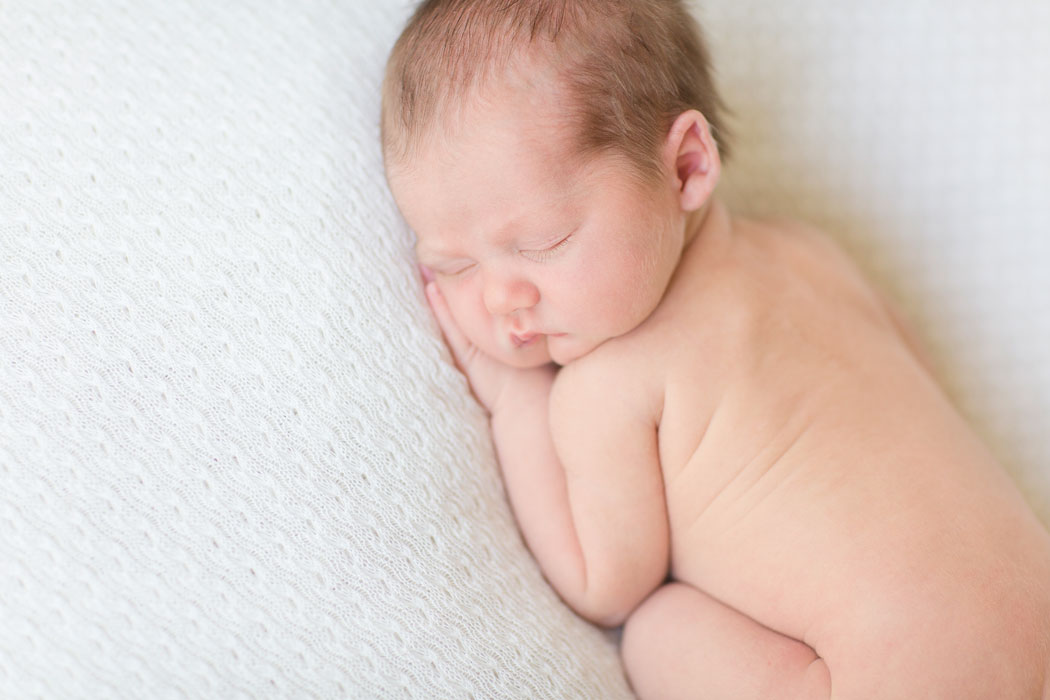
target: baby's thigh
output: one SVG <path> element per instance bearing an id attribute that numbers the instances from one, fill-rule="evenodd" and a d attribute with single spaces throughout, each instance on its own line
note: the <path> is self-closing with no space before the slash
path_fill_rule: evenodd
<path id="1" fill-rule="evenodd" d="M 639 697 L 666 699 L 708 697 L 750 698 L 775 700 L 781 698 L 827 700 L 830 696 L 830 676 L 826 665 L 809 646 L 773 631 L 689 585 L 671 582 L 658 589 L 632 613 L 625 625 L 621 651 L 629 678 Z"/>

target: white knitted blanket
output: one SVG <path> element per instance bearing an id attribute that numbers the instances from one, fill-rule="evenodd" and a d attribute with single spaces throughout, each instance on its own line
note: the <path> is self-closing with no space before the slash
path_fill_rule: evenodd
<path id="1" fill-rule="evenodd" d="M 419 291 L 407 232 L 384 184 L 377 141 L 378 89 L 384 58 L 410 8 L 408 1 L 346 0 L 4 0 L 0 2 L 0 698 L 630 698 L 613 638 L 576 618 L 547 586 L 519 537 L 504 497 L 485 420 L 448 358 Z M 801 216 L 833 229 L 920 326 L 953 394 L 1050 523 L 1050 295 L 1043 276 L 1050 259 L 1050 146 L 1044 124 L 1050 117 L 1050 9 L 1041 1 L 893 0 L 883 3 L 736 0 L 707 6 L 704 14 L 728 98 L 737 111 L 738 155 L 726 192 L 739 210 Z"/>

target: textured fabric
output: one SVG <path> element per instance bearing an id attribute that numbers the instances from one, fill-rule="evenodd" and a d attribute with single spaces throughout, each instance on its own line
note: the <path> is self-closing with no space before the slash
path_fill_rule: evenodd
<path id="1" fill-rule="evenodd" d="M 377 141 L 378 88 L 382 64 L 410 4 L 385 0 L 229 2 L 10 0 L 0 3 L 0 698 L 240 698 L 244 697 L 629 698 L 613 641 L 569 612 L 546 585 L 517 533 L 503 494 L 484 417 L 451 365 L 422 299 L 405 230 L 383 181 Z M 1042 277 L 1050 259 L 1050 139 L 1050 8 L 1039 0 L 843 3 L 832 0 L 734 0 L 702 9 L 723 86 L 735 113 L 737 157 L 724 190 L 738 211 L 803 217 L 834 232 L 915 321 L 954 396 L 1050 523 L 1050 292 Z"/>
<path id="2" fill-rule="evenodd" d="M 484 416 L 450 364 L 422 298 L 411 259 L 411 237 L 398 218 L 382 174 L 378 143 L 378 89 L 382 66 L 407 8 L 376 2 L 15 2 L 0 7 L 0 698 L 98 698 L 375 697 L 448 698 L 629 697 L 614 643 L 566 609 L 546 585 L 519 537 L 503 495 Z"/>

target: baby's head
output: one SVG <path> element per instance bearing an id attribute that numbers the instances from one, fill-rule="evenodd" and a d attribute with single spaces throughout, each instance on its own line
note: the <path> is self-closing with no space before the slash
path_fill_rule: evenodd
<path id="1" fill-rule="evenodd" d="M 555 361 L 564 364 L 639 325 L 656 308 L 681 256 L 691 222 L 703 211 L 718 180 L 721 160 L 713 135 L 718 133 L 722 159 L 726 155 L 724 112 L 714 87 L 698 28 L 680 0 L 426 0 L 416 12 L 391 53 L 383 93 L 382 140 L 388 178 L 401 211 L 418 236 L 418 260 L 432 270 L 458 324 L 481 350 L 521 368 Z"/>

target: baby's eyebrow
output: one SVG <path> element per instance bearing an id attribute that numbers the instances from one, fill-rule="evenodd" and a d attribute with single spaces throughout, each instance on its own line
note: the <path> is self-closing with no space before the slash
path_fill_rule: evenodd
<path id="1" fill-rule="evenodd" d="M 428 258 L 432 256 L 434 252 L 428 247 L 421 242 L 417 242 L 413 247 L 414 252 L 417 258 L 423 259 L 424 258 Z"/>
<path id="2" fill-rule="evenodd" d="M 421 243 L 417 243 L 414 247 L 414 251 L 417 259 L 421 262 L 443 262 L 458 257 L 445 251 L 433 249 Z"/>

